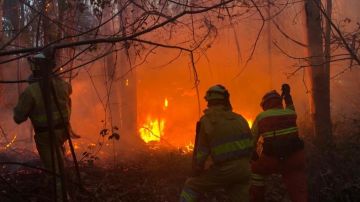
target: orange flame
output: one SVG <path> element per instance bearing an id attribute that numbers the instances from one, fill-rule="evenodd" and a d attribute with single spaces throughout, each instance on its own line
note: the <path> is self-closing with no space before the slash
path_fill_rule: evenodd
<path id="1" fill-rule="evenodd" d="M 253 120 L 251 119 L 247 119 L 247 121 L 249 125 L 250 129 L 251 128 L 253 124 Z"/>
<path id="2" fill-rule="evenodd" d="M 143 125 L 139 130 L 140 136 L 145 143 L 154 142 L 160 142 L 161 138 L 164 134 L 165 120 L 153 119 L 152 119 L 149 117 L 148 116 L 147 122 L 143 124 Z"/>
<path id="3" fill-rule="evenodd" d="M 193 151 L 194 149 L 194 145 L 191 141 L 189 144 L 185 146 L 185 152 L 189 152 L 188 153 Z"/>
<path id="4" fill-rule="evenodd" d="M 165 98 L 164 103 L 164 110 L 168 108 L 169 104 L 168 100 L 169 99 Z"/>

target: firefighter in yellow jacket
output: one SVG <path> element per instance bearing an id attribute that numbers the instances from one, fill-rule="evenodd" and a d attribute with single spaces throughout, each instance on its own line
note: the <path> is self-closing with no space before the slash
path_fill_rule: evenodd
<path id="1" fill-rule="evenodd" d="M 208 107 L 197 124 L 197 128 L 193 161 L 193 169 L 194 175 L 186 180 L 185 184 L 181 193 L 180 202 L 193 202 L 197 201 L 200 195 L 205 192 L 211 191 L 215 189 L 224 188 L 229 194 L 231 201 L 247 202 L 249 200 L 248 193 L 248 187 L 250 175 L 249 161 L 252 148 L 252 138 L 250 129 L 246 120 L 239 114 L 232 112 L 232 108 L 229 99 L 229 94 L 225 87 L 221 85 L 215 85 L 206 92 L 205 98 L 208 103 Z M 204 170 L 204 164 L 209 156 L 211 157 L 213 164 L 209 169 Z"/>
<path id="2" fill-rule="evenodd" d="M 53 119 L 54 136 L 54 149 L 51 148 L 51 139 L 48 126 L 46 113 L 41 89 L 40 86 L 40 82 L 31 82 L 30 84 L 20 96 L 17 104 L 14 110 L 14 121 L 19 124 L 30 118 L 32 124 L 36 135 L 34 137 L 40 158 L 45 168 L 50 171 L 54 172 L 53 168 L 55 168 L 55 172 L 59 175 L 59 166 L 63 166 L 63 145 L 66 139 L 66 131 L 69 125 L 71 105 L 70 95 L 72 91 L 71 85 L 59 78 L 56 77 L 51 79 L 57 99 L 57 103 L 55 103 L 54 96 L 51 96 L 50 107 Z M 46 64 L 50 68 L 54 68 L 56 64 L 42 53 L 36 55 L 29 58 L 29 60 L 32 72 L 32 79 L 35 80 L 40 78 L 40 65 Z M 58 200 L 61 199 L 61 186 L 60 179 L 56 179 L 57 183 Z"/>

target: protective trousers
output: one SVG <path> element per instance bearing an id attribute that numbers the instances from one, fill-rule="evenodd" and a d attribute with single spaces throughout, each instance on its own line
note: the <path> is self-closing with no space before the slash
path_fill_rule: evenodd
<path id="1" fill-rule="evenodd" d="M 243 159 L 226 162 L 219 165 L 215 165 L 210 168 L 200 175 L 196 177 L 192 177 L 187 179 L 184 186 L 180 196 L 180 202 L 194 202 L 198 201 L 200 195 L 203 193 L 218 189 L 223 188 L 228 192 L 232 202 L 248 202 L 249 200 L 248 193 L 250 176 L 249 159 L 244 157 Z"/>
<path id="2" fill-rule="evenodd" d="M 272 157 L 264 155 L 261 155 L 259 159 L 251 163 L 251 169 L 252 173 L 251 178 L 250 198 L 250 202 L 265 202 L 265 194 L 264 177 L 271 174 L 278 173 L 282 175 L 283 181 L 288 191 L 290 198 L 292 202 L 308 202 L 307 181 L 307 177 L 305 169 L 305 157 L 304 150 L 300 150 L 292 155 L 286 159 L 282 160 L 276 157 Z"/>
<path id="3" fill-rule="evenodd" d="M 65 141 L 65 136 L 63 131 L 61 130 L 55 130 L 55 143 L 53 152 L 53 159 L 52 156 L 52 152 L 50 140 L 50 134 L 47 132 L 37 133 L 34 138 L 35 140 L 37 149 L 41 160 L 45 168 L 46 169 L 53 173 L 55 173 L 59 176 L 56 179 L 56 185 L 57 201 L 63 201 L 62 198 L 62 189 L 61 178 L 59 177 L 60 173 L 60 167 L 64 168 L 64 154 L 63 145 Z M 48 181 L 50 182 L 53 178 L 53 174 L 52 176 L 49 172 L 48 177 Z M 53 160 L 54 162 L 55 171 L 53 168 Z M 57 150 L 57 156 L 55 152 L 55 151 Z"/>

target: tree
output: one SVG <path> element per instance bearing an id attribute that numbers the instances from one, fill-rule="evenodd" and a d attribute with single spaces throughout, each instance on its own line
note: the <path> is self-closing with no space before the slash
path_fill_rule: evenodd
<path id="1" fill-rule="evenodd" d="M 3 5 L 4 1 L 2 0 L 0 0 L 0 26 L 1 30 L 5 30 L 2 28 L 4 27 L 3 24 Z M 0 34 L 0 46 L 4 45 L 3 44 L 4 35 L 3 33 L 5 32 L 1 31 Z M 0 98 L 2 101 L 2 90 L 3 90 L 2 86 L 0 86 Z M 1 70 L 0 72 L 0 77 L 1 81 L 3 78 L 3 74 Z"/>
<path id="2" fill-rule="evenodd" d="M 314 134 L 318 140 L 326 142 L 331 141 L 332 134 L 332 130 L 330 112 L 330 68 L 329 61 L 326 60 L 325 53 L 329 58 L 329 41 L 326 40 L 327 51 L 324 50 L 324 43 L 321 12 L 319 5 L 321 4 L 321 0 L 305 0 L 306 20 L 306 24 L 308 47 L 308 59 L 310 67 L 308 69 L 311 86 L 310 105 L 311 103 L 311 114 L 314 128 Z"/>

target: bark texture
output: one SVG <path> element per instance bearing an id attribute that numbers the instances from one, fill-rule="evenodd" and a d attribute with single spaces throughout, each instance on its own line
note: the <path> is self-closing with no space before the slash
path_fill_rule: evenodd
<path id="1" fill-rule="evenodd" d="M 309 62 L 310 66 L 308 69 L 311 85 L 311 96 L 310 100 L 311 104 L 311 112 L 314 129 L 314 133 L 317 139 L 322 142 L 327 142 L 331 140 L 332 134 L 332 129 L 330 113 L 330 74 L 329 65 L 325 64 L 327 63 L 324 47 L 323 32 L 321 14 L 320 10 L 318 6 L 322 2 L 319 0 L 305 0 L 307 33 L 308 49 Z"/>

